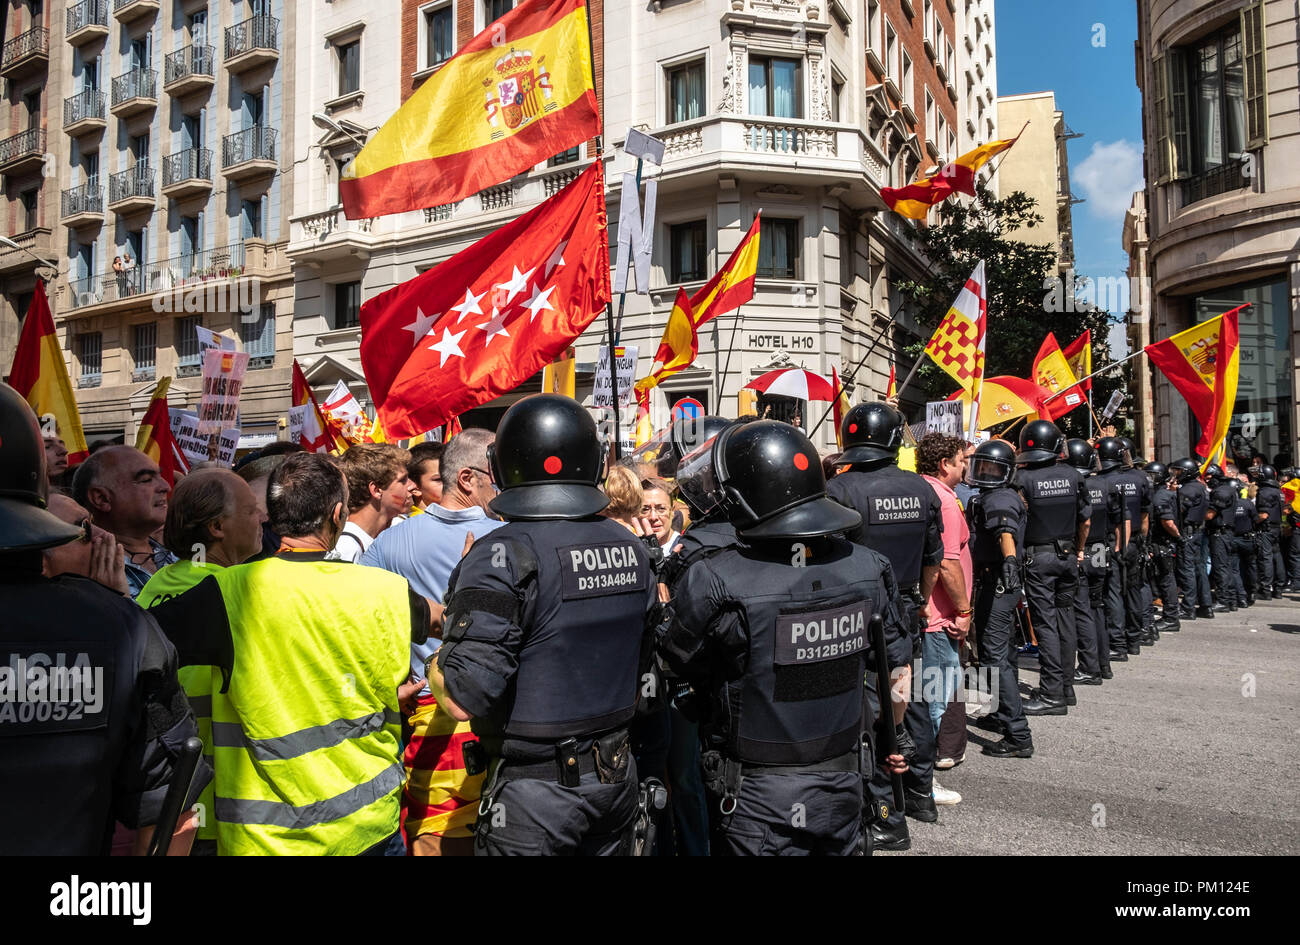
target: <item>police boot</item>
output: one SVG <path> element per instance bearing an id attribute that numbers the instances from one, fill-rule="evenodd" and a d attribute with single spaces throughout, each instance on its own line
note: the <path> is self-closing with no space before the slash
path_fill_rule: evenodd
<path id="1" fill-rule="evenodd" d="M 1246 594 L 1245 606 L 1250 607 L 1255 605 L 1256 601 L 1256 595 L 1252 592 L 1248 591 Z M 1265 596 L 1267 599 L 1267 592 L 1265 592 Z"/>
<path id="2" fill-rule="evenodd" d="M 1272 595 L 1272 599 L 1282 599 L 1283 597 L 1282 590 L 1279 588 L 1274 588 Z"/>
<path id="3" fill-rule="evenodd" d="M 894 826 L 873 823 L 870 828 L 872 852 L 891 851 L 905 851 L 910 849 L 910 836 L 905 819 Z"/>
<path id="4" fill-rule="evenodd" d="M 1106 665 L 1101 668 L 1100 677 L 1103 680 L 1109 680 L 1114 678 L 1113 671 L 1109 665 Z M 1126 654 L 1124 659 L 1127 659 Z"/>
<path id="5" fill-rule="evenodd" d="M 1198 606 L 1195 611 L 1195 618 L 1200 619 L 1214 619 L 1214 609 L 1208 606 Z"/>
<path id="6" fill-rule="evenodd" d="M 1221 601 L 1216 601 L 1213 605 L 1211 609 L 1212 614 L 1219 613 L 1230 612 L 1235 609 L 1235 606 Z M 1200 616 L 1199 611 L 1198 612 L 1198 616 Z"/>
<path id="7" fill-rule="evenodd" d="M 1032 757 L 1034 749 L 1032 739 L 1027 739 L 1019 742 L 1013 741 L 1008 737 L 1001 740 L 987 745 L 983 749 L 983 754 L 994 757 L 1010 757 L 1027 758 Z"/>
<path id="8" fill-rule="evenodd" d="M 1166 633 L 1179 632 L 1180 628 L 1180 623 L 1176 612 L 1172 613 L 1166 613 L 1156 625 L 1156 631 Z"/>
<path id="9" fill-rule="evenodd" d="M 1140 639 L 1141 645 L 1150 646 L 1154 645 L 1157 639 L 1155 629 L 1155 627 L 1143 629 Z"/>
<path id="10" fill-rule="evenodd" d="M 907 788 L 905 792 L 905 815 L 923 822 L 932 823 L 937 822 L 939 818 L 933 794 L 926 794 Z"/>
<path id="11" fill-rule="evenodd" d="M 1104 674 L 1091 674 L 1081 671 L 1076 671 L 1073 680 L 1074 685 L 1097 686 L 1101 685 L 1104 678 Z"/>
<path id="12" fill-rule="evenodd" d="M 1127 650 L 1118 650 L 1112 649 L 1109 654 L 1109 659 L 1112 663 L 1117 662 L 1125 662 L 1129 659 Z"/>
<path id="13" fill-rule="evenodd" d="M 1066 688 L 1064 691 L 1064 701 L 1068 707 L 1072 707 L 1077 706 L 1078 703 L 1076 694 L 1072 688 Z"/>
<path id="14" fill-rule="evenodd" d="M 1196 611 L 1190 606 L 1184 605 L 1179 608 L 1178 615 L 1181 619 L 1188 620 L 1194 620 L 1198 615 Z"/>
<path id="15" fill-rule="evenodd" d="M 1037 690 L 1033 697 L 1022 704 L 1023 713 L 1027 716 L 1038 716 L 1042 715 L 1063 716 L 1067 714 L 1068 710 L 1067 703 L 1064 698 L 1054 698 L 1046 696 Z"/>

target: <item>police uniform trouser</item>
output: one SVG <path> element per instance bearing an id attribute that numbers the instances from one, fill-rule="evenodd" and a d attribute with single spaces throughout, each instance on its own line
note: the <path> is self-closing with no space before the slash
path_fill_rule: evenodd
<path id="1" fill-rule="evenodd" d="M 1300 589 L 1300 525 L 1292 526 L 1286 560 L 1286 572 L 1294 589 Z"/>
<path id="2" fill-rule="evenodd" d="M 1078 670 L 1095 676 L 1100 672 L 1098 636 L 1108 639 L 1108 629 L 1097 620 L 1092 601 L 1090 581 L 1084 580 L 1082 572 L 1074 600 Z M 1096 555 L 1105 553 L 1104 545 L 1089 546 L 1084 571 L 1089 566 Z"/>
<path id="3" fill-rule="evenodd" d="M 1138 575 L 1142 620 L 1142 627 L 1147 631 L 1154 627 L 1156 620 L 1154 608 L 1154 596 L 1151 583 L 1151 576 L 1154 570 L 1153 557 L 1149 536 L 1144 538 L 1141 546 L 1138 567 Z"/>
<path id="4" fill-rule="evenodd" d="M 1241 604 L 1245 604 L 1247 593 L 1255 594 L 1258 584 L 1258 559 L 1257 552 L 1263 553 L 1258 544 L 1257 534 L 1247 534 L 1233 537 L 1230 547 L 1232 555 L 1232 568 L 1235 591 Z"/>
<path id="5" fill-rule="evenodd" d="M 634 761 L 630 761 L 625 781 L 605 785 L 594 771 L 583 774 L 577 787 L 566 787 L 555 781 L 538 778 L 510 778 L 508 767 L 503 768 L 488 807 L 481 806 L 475 841 L 475 856 L 542 855 L 631 855 L 634 846 L 639 790 Z"/>
<path id="6" fill-rule="evenodd" d="M 721 816 L 711 850 L 716 855 L 745 856 L 774 855 L 820 855 L 843 856 L 858 855 L 863 852 L 863 806 L 862 775 L 856 772 L 822 771 L 798 774 L 794 773 L 744 775 L 733 813 Z"/>
<path id="7" fill-rule="evenodd" d="M 1080 659 L 1080 668 L 1087 672 L 1100 672 L 1110 667 L 1111 630 L 1106 621 L 1105 602 L 1107 568 L 1104 563 L 1111 560 L 1114 554 L 1107 549 L 1104 554 L 1091 553 L 1085 560 L 1079 576 L 1079 598 L 1087 597 L 1094 631 L 1092 642 L 1095 649 L 1095 657 L 1089 664 Z M 1084 652 L 1080 644 L 1080 653 Z M 1091 669 L 1092 664 L 1098 668 Z"/>
<path id="8" fill-rule="evenodd" d="M 996 673 L 997 687 L 993 716 L 1001 723 L 1008 736 L 1016 742 L 1030 738 L 1030 728 L 1022 710 L 1018 676 L 1018 648 L 1015 631 L 1016 608 L 1020 597 L 1020 590 L 999 592 L 1000 569 L 986 568 L 976 574 L 976 595 L 973 618 L 977 633 L 981 667 L 988 667 Z"/>
<path id="9" fill-rule="evenodd" d="M 1124 611 L 1125 615 L 1124 634 L 1126 642 L 1129 647 L 1140 645 L 1146 613 L 1146 606 L 1142 592 L 1143 585 L 1140 541 L 1135 537 L 1123 551 Z"/>
<path id="10" fill-rule="evenodd" d="M 1203 537 L 1201 528 L 1193 528 L 1184 531 L 1177 566 L 1178 584 L 1182 597 L 1182 606 L 1189 609 L 1199 607 L 1209 607 L 1211 603 L 1209 581 L 1205 569 L 1205 556 L 1202 542 Z"/>
<path id="11" fill-rule="evenodd" d="M 1256 564 L 1260 593 L 1270 593 L 1286 582 L 1286 575 L 1282 560 L 1280 545 L 1280 533 L 1266 529 L 1255 533 L 1256 551 Z"/>
<path id="12" fill-rule="evenodd" d="M 1177 552 L 1175 544 L 1172 540 L 1153 543 L 1152 581 L 1154 589 L 1153 593 L 1162 599 L 1162 612 L 1165 617 L 1177 619 L 1179 610 L 1178 599 L 1178 588 L 1176 580 L 1177 562 Z"/>
<path id="13" fill-rule="evenodd" d="M 1077 562 L 1074 553 L 1068 551 L 1069 545 L 1063 543 L 1061 554 L 1051 546 L 1041 545 L 1026 548 L 1025 589 L 1038 642 L 1038 658 L 1040 669 L 1040 687 L 1044 695 L 1059 700 L 1072 690 L 1075 667 L 1076 637 L 1074 603 L 1078 579 Z"/>
<path id="14" fill-rule="evenodd" d="M 1123 565 L 1122 556 L 1115 553 L 1107 555 L 1103 578 L 1103 607 L 1110 648 L 1118 652 L 1127 650 L 1127 639 L 1125 631 L 1123 588 Z"/>
<path id="15" fill-rule="evenodd" d="M 1219 603 L 1228 604 L 1237 603 L 1235 581 L 1232 575 L 1232 558 L 1230 547 L 1233 542 L 1233 535 L 1222 528 L 1209 534 L 1211 569 L 1210 581 L 1215 596 Z"/>

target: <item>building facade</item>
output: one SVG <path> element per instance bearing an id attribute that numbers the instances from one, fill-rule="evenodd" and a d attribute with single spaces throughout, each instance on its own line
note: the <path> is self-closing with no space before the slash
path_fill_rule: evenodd
<path id="1" fill-rule="evenodd" d="M 1134 192 L 1130 208 L 1126 211 L 1122 231 L 1122 246 L 1129 260 L 1126 275 L 1130 287 L 1129 306 L 1125 316 L 1129 353 L 1141 350 L 1152 341 L 1150 312 L 1151 308 L 1149 269 L 1149 241 L 1145 191 Z M 1151 372 L 1140 362 L 1129 372 L 1134 382 L 1130 393 L 1134 400 L 1130 415 L 1135 427 L 1135 440 L 1141 456 L 1149 458 L 1155 456 L 1156 446 L 1154 416 L 1154 399 Z"/>
<path id="2" fill-rule="evenodd" d="M 1061 111 L 1056 108 L 1054 91 L 1003 96 L 997 99 L 997 120 L 1004 135 L 1021 134 L 1017 144 L 1003 156 L 998 166 L 1002 192 L 1022 191 L 1035 199 L 1037 212 L 1043 217 L 1043 225 L 1032 228 L 1021 228 L 1007 234 L 1008 238 L 1051 247 L 1056 251 L 1058 271 L 1063 275 L 1074 266 L 1072 206 L 1082 201 L 1071 194 L 1067 141 L 1079 135 L 1070 130 Z"/>
<path id="3" fill-rule="evenodd" d="M 951 38 L 956 45 L 956 74 L 959 92 L 962 96 L 960 109 L 962 116 L 958 126 L 958 153 L 965 153 L 980 145 L 1000 138 L 998 119 L 995 21 L 993 0 L 961 0 L 956 27 L 960 35 Z M 983 175 L 994 194 L 998 192 L 998 161 L 988 164 Z"/>
<path id="4" fill-rule="evenodd" d="M 1283 2 L 1196 2 L 1192 0 L 1140 0 L 1137 81 L 1143 97 L 1149 266 L 1152 288 L 1150 337 L 1156 341 L 1250 301 L 1251 307 L 1239 313 L 1240 377 L 1229 440 L 1233 454 L 1246 461 L 1255 452 L 1284 466 L 1296 456 L 1297 306 L 1300 288 L 1300 97 L 1297 90 L 1297 17 L 1294 4 Z M 1190 455 L 1201 433 L 1185 402 L 1159 373 L 1154 371 L 1154 442 L 1161 458 Z"/>

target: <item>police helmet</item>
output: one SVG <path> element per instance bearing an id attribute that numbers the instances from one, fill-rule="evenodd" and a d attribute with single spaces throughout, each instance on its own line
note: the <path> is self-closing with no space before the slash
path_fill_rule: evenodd
<path id="1" fill-rule="evenodd" d="M 1175 477 L 1175 481 L 1181 485 L 1195 480 L 1199 472 L 1199 464 L 1193 459 L 1189 457 L 1177 459 L 1170 467 L 1170 472 Z"/>
<path id="2" fill-rule="evenodd" d="M 1207 484 L 1217 486 L 1225 481 L 1225 475 L 1221 466 L 1212 462 L 1205 468 L 1204 477 Z"/>
<path id="3" fill-rule="evenodd" d="M 1298 477 L 1297 470 L 1293 467 L 1286 467 L 1281 470 L 1280 477 L 1280 482 L 1287 482 Z"/>
<path id="4" fill-rule="evenodd" d="M 713 439 L 709 454 L 710 473 L 705 476 L 696 475 L 695 482 L 713 495 L 743 539 L 799 539 L 812 538 L 852 529 L 861 524 L 861 515 L 825 496 L 825 479 L 817 453 L 811 441 L 796 427 L 777 421 L 764 420 L 731 425 Z M 688 469 L 684 460 L 680 483 Z"/>
<path id="5" fill-rule="evenodd" d="M 1123 466 L 1127 468 L 1137 464 L 1137 458 L 1135 452 L 1135 446 L 1132 440 L 1127 437 L 1122 436 L 1118 438 L 1122 446 L 1122 452 L 1121 457 Z"/>
<path id="6" fill-rule="evenodd" d="M 841 435 L 844 448 L 838 462 L 849 464 L 869 462 L 896 458 L 903 443 L 903 430 L 906 421 L 902 413 L 887 404 L 878 401 L 853 406 L 842 420 Z"/>
<path id="7" fill-rule="evenodd" d="M 0 553 L 40 550 L 60 545 L 82 536 L 82 530 L 63 521 L 47 511 L 47 486 L 44 442 L 36 416 L 22 396 L 10 386 L 0 381 Z"/>
<path id="8" fill-rule="evenodd" d="M 1145 471 L 1154 485 L 1159 486 L 1163 485 L 1168 482 L 1170 475 L 1170 470 L 1165 464 L 1157 462 L 1152 462 L 1145 465 Z"/>
<path id="9" fill-rule="evenodd" d="M 1097 452 L 1087 441 L 1079 438 L 1069 438 L 1066 445 L 1066 463 L 1085 475 L 1099 471 Z"/>
<path id="10" fill-rule="evenodd" d="M 1266 485 L 1274 486 L 1278 485 L 1277 471 L 1272 465 L 1266 464 L 1261 464 L 1256 470 L 1260 483 Z"/>
<path id="11" fill-rule="evenodd" d="M 1019 440 L 1020 451 L 1015 461 L 1020 465 L 1052 462 L 1060 458 L 1064 444 L 1064 438 L 1058 427 L 1050 420 L 1040 419 L 1029 422 L 1021 429 Z"/>
<path id="12" fill-rule="evenodd" d="M 1122 440 L 1116 437 L 1104 437 L 1098 442 L 1097 453 L 1101 472 L 1108 473 L 1125 467 L 1125 453 Z"/>
<path id="13" fill-rule="evenodd" d="M 518 401 L 507 410 L 498 426 L 495 442 L 488 450 L 493 479 L 502 492 L 490 502 L 490 509 L 508 520 L 579 519 L 596 514 L 608 505 L 608 498 L 598 487 L 604 472 L 604 455 L 594 419 L 576 400 L 557 394 L 536 394 Z"/>
<path id="14" fill-rule="evenodd" d="M 727 427 L 732 422 L 722 417 L 709 415 L 698 417 L 683 417 L 672 423 L 670 431 L 672 447 L 672 457 L 668 463 L 661 461 L 659 467 L 660 475 L 670 479 L 674 477 L 682 459 Z"/>
<path id="15" fill-rule="evenodd" d="M 969 464 L 966 479 L 968 485 L 979 488 L 993 488 L 1009 485 L 1013 479 L 1017 459 L 1015 450 L 1006 440 L 992 439 L 981 443 L 975 449 Z"/>

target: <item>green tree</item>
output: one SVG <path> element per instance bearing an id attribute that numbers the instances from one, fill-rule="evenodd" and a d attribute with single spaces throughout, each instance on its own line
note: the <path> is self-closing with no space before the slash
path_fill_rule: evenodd
<path id="1" fill-rule="evenodd" d="M 904 348 L 913 363 L 980 260 L 984 259 L 989 297 L 985 376 L 1009 375 L 1029 378 L 1035 356 L 1048 332 L 1053 332 L 1063 348 L 1086 330 L 1091 330 L 1094 369 L 1111 360 L 1107 337 L 1114 320 L 1107 312 L 1077 301 L 1057 276 L 1054 249 L 1008 238 L 1003 234 L 1043 225 L 1043 217 L 1035 211 L 1035 200 L 1019 190 L 999 199 L 980 186 L 969 205 L 953 201 L 943 204 L 938 225 L 916 228 L 915 236 L 931 267 L 926 279 L 897 283 L 922 331 L 922 339 Z M 952 394 L 956 386 L 953 379 L 927 358 L 907 392 L 914 398 L 937 401 Z M 1074 434 L 1088 431 L 1087 411 L 1079 409 L 1060 419 L 1062 426 Z M 1095 402 L 1101 405 L 1121 380 L 1112 376 L 1095 379 Z"/>

